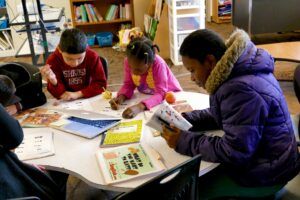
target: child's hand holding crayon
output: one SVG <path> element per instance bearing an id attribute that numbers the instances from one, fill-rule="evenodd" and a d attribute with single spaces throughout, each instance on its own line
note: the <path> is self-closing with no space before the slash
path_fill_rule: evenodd
<path id="1" fill-rule="evenodd" d="M 119 109 L 119 105 L 123 103 L 126 99 L 127 98 L 123 95 L 119 95 L 119 96 L 114 98 L 109 101 L 110 105 L 113 110 L 117 110 Z"/>

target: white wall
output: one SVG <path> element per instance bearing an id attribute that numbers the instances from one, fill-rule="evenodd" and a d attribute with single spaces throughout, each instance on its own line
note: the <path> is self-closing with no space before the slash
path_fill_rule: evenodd
<path id="1" fill-rule="evenodd" d="M 143 31 L 144 27 L 144 14 L 148 12 L 148 9 L 150 5 L 151 1 L 152 0 L 133 0 L 134 8 L 134 14 L 135 22 L 135 26 L 140 27 Z"/>

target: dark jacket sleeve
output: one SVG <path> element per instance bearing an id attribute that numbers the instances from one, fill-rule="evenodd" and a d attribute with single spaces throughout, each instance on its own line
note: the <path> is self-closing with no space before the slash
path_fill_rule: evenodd
<path id="1" fill-rule="evenodd" d="M 211 114 L 209 108 L 202 110 L 195 110 L 190 112 L 186 112 L 182 113 L 182 116 L 190 122 L 193 126 L 190 130 L 191 131 L 200 131 L 207 130 L 220 129 L 220 128 Z"/>
<path id="2" fill-rule="evenodd" d="M 238 166 L 242 164 L 244 165 L 251 160 L 251 158 L 255 152 L 262 136 L 262 131 L 269 112 L 268 107 L 265 103 L 262 97 L 253 90 L 239 85 L 239 90 L 237 90 L 233 93 L 227 95 L 220 100 L 221 116 L 224 134 L 222 137 L 215 136 L 213 137 L 202 134 L 200 135 L 189 132 L 182 131 L 176 149 L 180 153 L 188 155 L 195 155 L 201 153 L 203 157 L 203 160 L 214 162 L 219 162 Z M 202 124 L 202 120 L 198 122 Z"/>
<path id="3" fill-rule="evenodd" d="M 22 141 L 23 139 L 23 132 L 21 127 L 18 121 L 16 120 L 8 114 L 1 104 L 0 105 L 0 142 L 1 148 L 9 150 L 16 148 Z"/>

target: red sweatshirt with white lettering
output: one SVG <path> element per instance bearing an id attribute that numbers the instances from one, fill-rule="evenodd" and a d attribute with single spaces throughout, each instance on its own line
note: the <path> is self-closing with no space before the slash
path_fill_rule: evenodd
<path id="1" fill-rule="evenodd" d="M 59 99 L 62 94 L 66 91 L 74 92 L 79 91 L 83 92 L 83 97 L 86 98 L 92 97 L 99 94 L 103 93 L 103 87 L 106 88 L 107 82 L 100 58 L 97 53 L 88 47 L 86 53 L 84 60 L 79 66 L 75 67 L 71 67 L 64 62 L 62 55 L 57 48 L 47 59 L 47 64 L 51 65 L 51 68 L 55 74 L 58 82 L 56 86 L 55 86 L 48 82 L 47 89 L 55 98 Z"/>

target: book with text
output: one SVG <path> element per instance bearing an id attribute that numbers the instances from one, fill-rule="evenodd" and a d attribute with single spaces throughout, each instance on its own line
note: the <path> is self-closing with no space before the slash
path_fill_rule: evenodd
<path id="1" fill-rule="evenodd" d="M 139 142 L 141 138 L 143 127 L 143 121 L 141 120 L 130 120 L 132 121 L 128 121 L 122 122 L 117 126 L 110 129 L 105 133 L 107 134 L 102 135 L 102 139 L 100 145 L 100 147 L 109 147 L 121 145 L 126 144 Z"/>
<path id="2" fill-rule="evenodd" d="M 53 137 L 53 133 L 50 128 L 34 128 L 36 129 L 29 128 L 25 128 L 23 129 L 24 133 L 24 138 L 22 142 L 15 150 L 15 152 L 20 160 L 27 160 L 45 157 L 50 156 L 55 154 L 54 147 Z"/>
<path id="3" fill-rule="evenodd" d="M 165 101 L 163 101 L 163 102 L 156 111 L 146 125 L 158 131 L 162 132 L 162 125 L 168 125 L 172 124 L 176 127 L 182 130 L 189 130 L 192 126 L 184 117 L 183 118 L 179 112 L 178 112 L 170 105 Z"/>
<path id="4" fill-rule="evenodd" d="M 165 167 L 159 159 L 159 155 L 153 149 L 146 145 L 136 144 L 132 144 L 113 148 L 105 149 L 99 149 L 96 153 L 97 160 L 104 178 L 106 184 L 111 184 L 116 183 L 156 173 L 163 171 Z"/>

